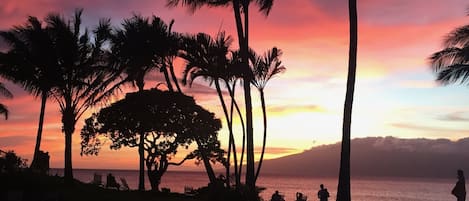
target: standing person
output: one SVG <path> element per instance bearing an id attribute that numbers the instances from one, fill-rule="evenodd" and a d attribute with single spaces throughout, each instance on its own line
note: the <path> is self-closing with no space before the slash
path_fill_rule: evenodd
<path id="1" fill-rule="evenodd" d="M 466 200 L 466 196 L 465 179 L 464 174 L 462 170 L 460 168 L 458 171 L 457 169 L 458 180 L 455 186 L 451 192 L 455 197 L 456 195 L 457 201 L 464 201 Z"/>
<path id="2" fill-rule="evenodd" d="M 325 189 L 323 184 L 320 184 L 320 190 L 318 192 L 318 197 L 320 201 L 328 201 L 328 197 L 330 197 L 329 192 L 328 192 L 326 187 Z"/>

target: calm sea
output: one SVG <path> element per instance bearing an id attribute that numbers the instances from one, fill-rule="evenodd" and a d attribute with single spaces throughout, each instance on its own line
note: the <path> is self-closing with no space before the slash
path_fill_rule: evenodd
<path id="1" fill-rule="evenodd" d="M 352 179 L 351 183 L 352 187 L 352 199 L 355 201 L 446 201 L 455 200 L 450 191 L 457 180 L 445 179 L 426 179 L 377 178 L 373 179 Z M 320 184 L 324 184 L 331 194 L 330 200 L 335 200 L 337 185 L 337 178 L 324 178 L 302 177 L 275 175 L 261 175 L 257 183 L 258 185 L 266 188 L 261 195 L 266 201 L 269 201 L 272 193 L 277 190 L 283 195 L 286 201 L 294 201 L 296 192 L 301 192 L 308 197 L 308 201 L 314 201 L 318 200 L 316 195 Z M 170 188 L 172 192 L 183 192 L 185 186 L 190 186 L 195 188 L 207 185 L 208 179 L 205 173 L 197 172 L 167 172 L 163 177 L 160 187 Z M 93 178 L 93 174 L 96 173 L 103 175 L 103 182 L 108 173 L 112 173 L 117 179 L 121 178 L 125 178 L 128 184 L 131 189 L 136 189 L 138 185 L 138 171 L 132 170 L 83 170 L 74 170 L 74 177 L 83 182 L 90 182 Z M 64 175 L 62 169 L 51 169 L 50 174 Z M 147 178 L 146 180 L 146 189 L 150 188 Z"/>

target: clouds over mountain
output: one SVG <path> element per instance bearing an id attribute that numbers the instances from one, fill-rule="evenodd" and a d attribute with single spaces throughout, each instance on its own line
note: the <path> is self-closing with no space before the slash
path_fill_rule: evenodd
<path id="1" fill-rule="evenodd" d="M 367 138 L 359 138 L 352 140 L 351 167 L 351 175 L 357 177 L 434 177 L 439 178 L 443 177 L 448 178 L 454 177 L 456 169 L 460 168 L 469 172 L 469 148 L 469 138 L 461 139 L 457 141 L 451 141 L 447 139 L 403 139 L 392 137 L 369 137 Z M 284 157 L 265 161 L 263 165 L 263 173 L 279 173 L 283 174 L 334 177 L 338 175 L 340 156 L 340 143 L 318 146 L 299 154 Z"/>

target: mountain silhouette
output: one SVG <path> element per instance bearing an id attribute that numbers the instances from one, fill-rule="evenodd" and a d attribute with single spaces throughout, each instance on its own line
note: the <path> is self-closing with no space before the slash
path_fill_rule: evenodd
<path id="1" fill-rule="evenodd" d="M 446 139 L 403 139 L 392 137 L 368 137 L 366 138 L 357 138 L 352 140 L 351 151 L 351 173 L 352 177 L 417 177 L 440 178 L 456 178 L 456 170 L 461 169 L 469 171 L 469 138 L 461 139 L 457 141 L 453 141 Z M 264 161 L 261 174 L 276 174 L 304 176 L 327 177 L 337 177 L 339 171 L 340 151 L 340 143 L 318 146 L 305 151 L 301 153 Z"/>

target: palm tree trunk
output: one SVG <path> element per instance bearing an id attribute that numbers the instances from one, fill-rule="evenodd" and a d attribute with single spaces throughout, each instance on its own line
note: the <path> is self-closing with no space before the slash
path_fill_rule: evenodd
<path id="1" fill-rule="evenodd" d="M 64 178 L 66 183 L 68 184 L 72 184 L 73 180 L 72 156 L 72 134 L 73 134 L 76 121 L 75 118 L 74 110 L 70 103 L 66 103 L 66 105 L 62 113 L 62 118 L 63 128 L 65 136 L 65 142 L 64 163 Z"/>
<path id="2" fill-rule="evenodd" d="M 215 184 L 216 182 L 216 176 L 214 171 L 206 154 L 207 149 L 203 148 L 202 144 L 198 138 L 196 141 L 198 145 L 200 152 L 202 156 L 203 161 L 207 174 L 209 178 L 210 183 Z"/>
<path id="3" fill-rule="evenodd" d="M 171 61 L 169 63 L 169 68 L 171 76 L 176 87 L 178 92 L 182 93 L 182 91 L 178 82 L 175 72 L 174 73 L 173 59 L 171 59 Z"/>
<path id="4" fill-rule="evenodd" d="M 144 90 L 144 86 L 145 82 L 144 77 L 145 74 L 143 73 L 139 73 L 137 76 L 136 81 L 135 79 L 135 83 L 138 89 L 138 91 L 142 91 Z"/>
<path id="5" fill-rule="evenodd" d="M 139 156 L 139 182 L 138 189 L 139 191 L 143 191 L 145 190 L 144 179 L 144 168 L 145 164 L 144 151 L 144 142 L 145 136 L 144 132 L 140 132 L 140 138 L 138 150 Z"/>
<path id="6" fill-rule="evenodd" d="M 236 101 L 235 97 L 236 81 L 233 82 L 232 87 L 230 87 L 230 85 L 225 79 L 225 83 L 229 92 L 231 99 L 231 111 L 230 115 L 232 120 L 233 118 L 233 105 L 236 110 L 239 116 L 242 128 L 242 134 L 243 132 L 242 139 L 242 147 L 241 154 L 239 162 L 237 176 L 235 177 L 236 181 L 236 187 L 239 188 L 241 183 L 242 167 L 244 155 L 245 143 L 245 125 L 243 117 L 239 107 Z M 233 150 L 234 153 L 237 153 L 237 149 Z"/>
<path id="7" fill-rule="evenodd" d="M 31 163 L 30 167 L 33 169 L 38 168 L 37 166 L 37 162 L 40 149 L 41 142 L 42 136 L 43 124 L 44 120 L 45 110 L 47 99 L 47 93 L 45 92 L 44 91 L 41 95 L 41 104 L 39 120 L 37 133 L 35 149 L 34 150 L 33 160 Z"/>
<path id="8" fill-rule="evenodd" d="M 260 157 L 258 164 L 257 173 L 256 171 L 255 181 L 257 181 L 262 165 L 264 155 L 265 151 L 266 144 L 267 128 L 267 118 L 265 101 L 264 92 L 262 88 L 260 91 L 259 89 L 260 95 L 262 108 L 263 116 L 264 131 L 263 136 L 263 142 L 262 149 Z"/>
<path id="9" fill-rule="evenodd" d="M 228 146 L 227 157 L 227 164 L 225 168 L 226 170 L 225 172 L 226 176 L 226 180 L 225 182 L 228 187 L 230 186 L 230 173 L 231 175 L 230 170 L 231 164 L 230 162 L 231 158 L 232 144 L 231 140 L 233 139 L 229 138 Z"/>
<path id="10" fill-rule="evenodd" d="M 344 106 L 343 130 L 340 167 L 338 188 L 337 197 L 337 201 L 351 201 L 350 180 L 350 156 L 351 148 L 350 150 L 351 132 L 351 123 L 353 100 L 354 91 L 355 83 L 356 65 L 357 47 L 357 13 L 356 0 L 349 0 L 350 35 L 349 62 L 346 96 Z"/>
<path id="11" fill-rule="evenodd" d="M 244 69 L 243 70 L 244 74 L 243 79 L 243 85 L 245 102 L 246 114 L 246 140 L 247 154 L 246 183 L 247 187 L 251 190 L 255 190 L 254 173 L 254 155 L 253 138 L 252 115 L 252 107 L 250 85 L 250 80 L 253 79 L 249 76 L 248 55 L 248 51 L 247 42 L 244 34 L 240 11 L 241 5 L 239 0 L 233 0 L 233 6 L 235 17 L 237 29 L 239 46 L 240 46 L 240 52 Z"/>
<path id="12" fill-rule="evenodd" d="M 166 65 L 164 65 L 161 70 L 163 72 L 167 86 L 169 91 L 174 92 L 174 91 L 171 81 L 169 77 L 168 71 Z"/>
<path id="13" fill-rule="evenodd" d="M 255 190 L 255 172 L 254 161 L 255 163 L 254 156 L 254 140 L 252 112 L 251 87 L 250 89 L 251 78 L 250 71 L 248 64 L 248 47 L 249 49 L 248 40 L 248 21 L 249 17 L 248 12 L 249 1 L 245 1 L 244 10 L 244 17 L 245 15 L 244 28 L 245 33 L 244 36 L 244 40 L 239 41 L 245 45 L 241 46 L 243 55 L 241 54 L 244 66 L 243 89 L 244 87 L 246 110 L 246 126 L 247 130 L 246 135 L 247 160 L 246 169 L 246 183 L 249 189 L 253 191 Z"/>
<path id="14" fill-rule="evenodd" d="M 235 162 L 234 163 L 235 177 L 239 176 L 238 175 L 237 170 L 237 158 L 235 145 L 233 133 L 232 123 L 232 119 L 229 118 L 227 107 L 223 98 L 223 97 L 220 85 L 218 79 L 215 79 L 215 84 L 217 92 L 219 96 L 220 101 L 222 105 L 223 110 L 226 118 L 229 131 L 229 143 L 233 150 L 233 157 Z M 227 172 L 228 173 L 227 177 L 229 177 L 229 170 Z M 229 166 L 228 165 L 228 170 L 229 168 Z"/>
<path id="15" fill-rule="evenodd" d="M 241 179 L 242 171 L 242 170 L 244 158 L 246 147 L 246 137 L 245 133 L 243 133 L 242 140 L 241 154 L 240 158 L 239 169 L 238 174 L 239 172 L 239 178 L 238 176 L 237 180 L 240 184 Z"/>
<path id="16" fill-rule="evenodd" d="M 144 191 L 145 189 L 145 179 L 144 175 L 145 167 L 144 143 L 145 139 L 145 134 L 144 132 L 140 132 L 140 137 L 138 146 L 139 162 L 139 177 L 138 190 L 140 191 Z M 141 79 L 137 79 L 137 85 L 140 92 L 144 90 L 144 84 L 143 80 L 139 81 Z M 142 83 L 142 85 L 138 85 L 138 83 Z"/>
<path id="17" fill-rule="evenodd" d="M 71 184 L 73 180 L 73 176 L 72 159 L 71 146 L 72 148 L 72 133 L 67 133 L 66 131 L 65 136 L 65 154 L 64 159 L 65 157 L 65 163 L 64 167 L 65 167 L 64 171 L 64 175 L 65 181 L 69 184 Z"/>

